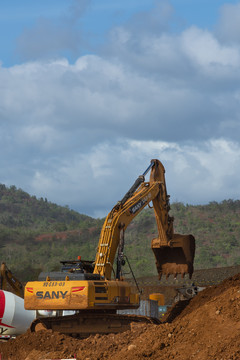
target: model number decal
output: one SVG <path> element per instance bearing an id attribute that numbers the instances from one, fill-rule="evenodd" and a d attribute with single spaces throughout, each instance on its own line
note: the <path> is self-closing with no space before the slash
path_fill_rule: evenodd
<path id="1" fill-rule="evenodd" d="M 43 285 L 44 287 L 48 287 L 61 286 L 65 286 L 65 282 L 47 281 L 48 282 L 44 282 Z"/>
<path id="2" fill-rule="evenodd" d="M 35 293 L 37 294 L 36 295 L 37 299 L 61 299 L 59 298 L 65 299 L 66 295 L 67 295 L 68 291 L 62 292 L 64 291 L 50 291 L 42 292 L 44 291 L 39 291 Z"/>

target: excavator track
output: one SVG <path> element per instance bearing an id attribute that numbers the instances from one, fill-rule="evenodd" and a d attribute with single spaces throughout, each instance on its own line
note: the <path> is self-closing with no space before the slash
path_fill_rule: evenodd
<path id="1" fill-rule="evenodd" d="M 86 314 L 86 312 L 80 312 L 74 315 L 40 318 L 33 321 L 30 328 L 32 332 L 36 332 L 41 330 L 45 330 L 52 329 L 50 330 L 77 337 L 84 338 L 96 334 L 102 334 L 117 333 L 126 331 L 131 329 L 131 324 L 143 323 L 150 324 L 159 324 L 161 323 L 159 319 L 155 318 L 137 315 L 127 315 L 103 313 L 96 313 L 90 312 Z"/>

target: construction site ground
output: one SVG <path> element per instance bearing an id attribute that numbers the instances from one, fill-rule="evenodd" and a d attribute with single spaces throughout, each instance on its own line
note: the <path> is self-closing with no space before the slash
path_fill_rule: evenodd
<path id="1" fill-rule="evenodd" d="M 79 339 L 53 332 L 50 330 L 33 333 L 29 331 L 6 343 L 0 343 L 1 360 L 11 359 L 16 360 L 23 359 L 27 360 L 40 359 L 68 359 L 75 358 L 79 360 L 90 360 L 155 359 L 168 360 L 172 359 L 181 360 L 240 360 L 240 267 L 222 268 L 200 271 L 196 271 L 192 280 L 200 286 L 207 287 L 191 300 L 183 301 L 173 305 L 163 319 L 163 323 L 159 325 L 146 325 L 142 324 L 132 325 L 132 329 L 124 333 L 92 336 L 85 339 Z M 164 283 L 161 287 L 165 292 L 165 297 L 172 302 L 175 287 L 185 285 L 184 281 L 179 280 L 178 284 L 171 283 L 176 280 L 170 279 L 168 286 Z M 139 279 L 139 284 L 147 292 L 159 292 L 160 287 L 155 284 L 156 278 Z"/>

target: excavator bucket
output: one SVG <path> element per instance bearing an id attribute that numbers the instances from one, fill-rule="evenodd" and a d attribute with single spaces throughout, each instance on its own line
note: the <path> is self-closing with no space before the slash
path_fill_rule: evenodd
<path id="1" fill-rule="evenodd" d="M 174 234 L 172 239 L 170 241 L 168 246 L 164 246 L 160 245 L 159 239 L 153 239 L 151 246 L 155 256 L 157 269 L 159 275 L 159 279 L 161 279 L 162 275 L 166 275 L 166 279 L 172 273 L 176 278 L 179 273 L 183 279 L 185 274 L 189 274 L 189 278 L 191 279 L 193 272 L 193 265 L 195 250 L 195 238 L 191 235 L 186 235 Z"/>

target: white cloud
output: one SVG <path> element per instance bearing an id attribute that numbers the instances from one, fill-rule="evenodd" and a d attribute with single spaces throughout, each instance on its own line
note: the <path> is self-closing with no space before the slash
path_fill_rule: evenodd
<path id="1" fill-rule="evenodd" d="M 230 66 L 235 68 L 239 67 L 240 63 L 240 53 L 238 48 L 231 46 L 221 45 L 215 37 L 209 31 L 200 29 L 195 27 L 192 27 L 183 32 L 182 37 L 182 45 L 185 52 L 187 56 L 189 56 L 196 65 L 204 68 L 206 66 L 215 66 L 219 65 L 224 66 Z"/>
<path id="2" fill-rule="evenodd" d="M 236 170 L 240 165 L 240 148 L 239 144 L 221 139 L 212 139 L 201 144 L 183 145 L 158 141 L 138 141 L 131 139 L 119 141 L 114 145 L 107 143 L 102 143 L 89 149 L 87 153 L 76 153 L 70 157 L 66 156 L 58 162 L 57 166 L 54 166 L 54 158 L 47 168 L 36 171 L 30 185 L 32 193 L 45 197 L 62 205 L 69 204 L 82 212 L 97 216 L 105 216 L 115 204 L 119 200 L 123 197 L 139 175 L 143 173 L 148 166 L 152 158 L 159 158 L 165 167 L 168 192 L 171 196 L 171 201 L 179 201 L 192 204 L 202 204 L 211 201 L 219 201 L 230 198 L 237 199 L 240 189 L 240 175 Z"/>
<path id="3" fill-rule="evenodd" d="M 55 146 L 58 141 L 61 141 L 61 136 L 59 136 L 57 130 L 47 125 L 42 125 L 35 124 L 37 125 L 31 125 L 26 127 L 22 127 L 18 133 L 19 141 L 20 142 L 25 146 L 27 145 L 31 147 L 37 147 L 43 150 L 48 151 L 54 149 Z M 44 115 L 48 116 L 48 113 Z"/>
<path id="4" fill-rule="evenodd" d="M 5 155 L 0 160 L 0 181 L 9 185 L 13 184 L 40 197 L 45 197 L 60 204 L 67 204 L 87 214 L 103 215 L 123 196 L 138 175 L 144 171 L 152 158 L 159 158 L 166 168 L 167 185 L 173 200 L 191 203 L 198 203 L 239 197 L 239 168 L 240 156 L 239 133 L 239 107 L 240 91 L 239 80 L 240 50 L 237 44 L 224 42 L 212 32 L 195 27 L 188 28 L 177 34 L 169 31 L 169 23 L 173 9 L 164 1 L 162 6 L 151 12 L 134 17 L 133 22 L 112 30 L 110 42 L 96 55 L 79 56 L 76 62 L 71 64 L 65 58 L 32 61 L 8 68 L 0 67 L 0 152 Z M 140 29 L 140 23 L 145 18 L 144 26 Z"/>

